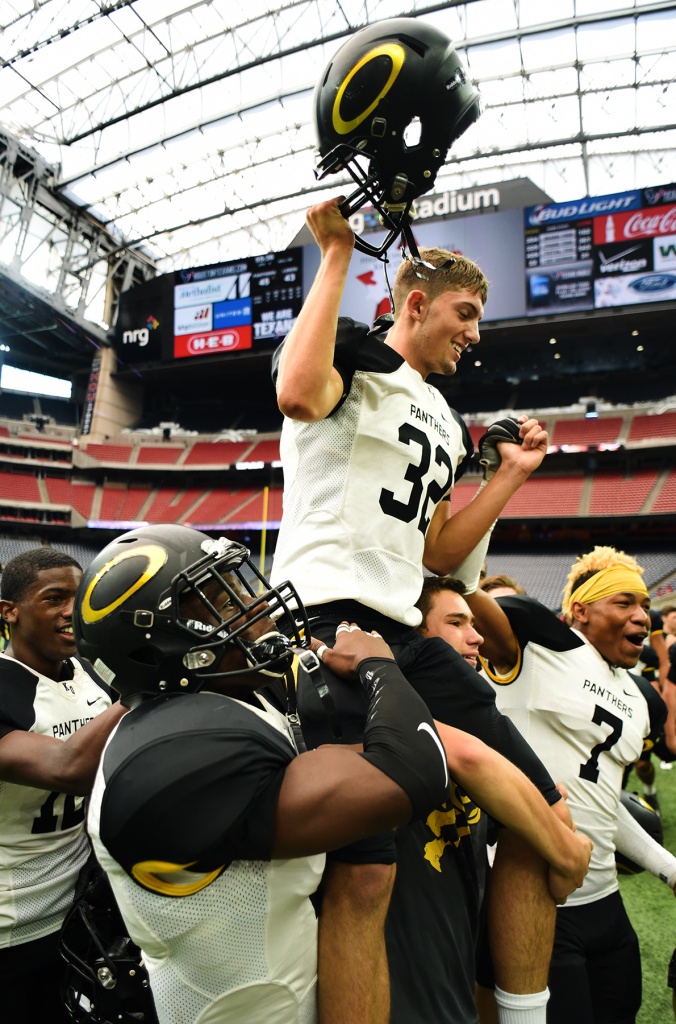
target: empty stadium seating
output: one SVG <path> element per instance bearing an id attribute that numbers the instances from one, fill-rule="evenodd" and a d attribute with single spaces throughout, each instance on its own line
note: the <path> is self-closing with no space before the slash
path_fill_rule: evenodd
<path id="1" fill-rule="evenodd" d="M 676 443 L 676 412 L 666 412 L 659 415 L 635 415 L 632 419 L 628 440 L 631 443 L 662 440 L 668 440 Z"/>
<path id="2" fill-rule="evenodd" d="M 619 416 L 613 416 L 594 419 L 557 419 L 554 424 L 550 442 L 553 446 L 583 446 L 607 444 L 617 444 L 623 424 L 623 418 Z"/>
<path id="3" fill-rule="evenodd" d="M 598 473 L 593 480 L 589 511 L 589 515 L 632 515 L 640 513 L 658 479 L 658 473 L 655 469 L 627 475 L 620 473 Z"/>
<path id="4" fill-rule="evenodd" d="M 146 445 L 139 448 L 136 462 L 139 465 L 174 465 L 185 450 L 184 446 L 156 445 Z"/>

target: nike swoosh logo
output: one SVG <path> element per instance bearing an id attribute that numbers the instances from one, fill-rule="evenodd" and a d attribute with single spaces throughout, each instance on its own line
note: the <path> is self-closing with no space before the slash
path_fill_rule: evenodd
<path id="1" fill-rule="evenodd" d="M 442 743 L 436 733 L 428 723 L 421 723 L 418 727 L 417 731 L 425 731 L 430 735 L 437 747 L 441 755 L 444 768 L 445 784 L 448 785 L 449 783 L 448 767 L 446 753 Z"/>
<path id="2" fill-rule="evenodd" d="M 87 705 L 90 706 L 97 702 L 97 701 L 101 699 L 100 696 L 92 700 L 87 700 Z"/>
<path id="3" fill-rule="evenodd" d="M 635 697 L 636 695 L 634 692 L 626 691 L 626 689 L 623 689 L 623 692 L 626 696 L 631 697 Z"/>

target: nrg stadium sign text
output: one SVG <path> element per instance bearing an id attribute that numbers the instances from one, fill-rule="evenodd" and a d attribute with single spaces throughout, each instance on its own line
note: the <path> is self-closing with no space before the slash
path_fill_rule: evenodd
<path id="1" fill-rule="evenodd" d="M 446 192 L 416 200 L 414 207 L 414 220 L 424 220 L 436 217 L 443 217 L 458 213 L 465 214 L 484 209 L 499 208 L 501 199 L 499 189 L 492 186 L 488 188 Z M 368 207 L 353 214 L 349 219 L 350 226 L 356 234 L 372 231 L 382 230 L 383 226 L 376 211 Z"/>

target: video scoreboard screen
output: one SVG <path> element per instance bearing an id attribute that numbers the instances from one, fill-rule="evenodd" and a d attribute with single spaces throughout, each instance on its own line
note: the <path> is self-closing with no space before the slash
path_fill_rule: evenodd
<path id="1" fill-rule="evenodd" d="M 302 250 L 298 248 L 279 253 L 272 253 L 225 264 L 177 273 L 178 282 L 174 287 L 174 358 L 180 358 L 268 346 L 284 337 L 295 321 L 302 303 Z"/>
<path id="2" fill-rule="evenodd" d="M 115 349 L 123 364 L 167 363 L 175 360 L 249 350 L 270 349 L 278 344 L 293 326 L 303 301 L 303 249 L 298 248 L 167 274 L 135 287 L 122 295 L 115 333 Z"/>
<path id="3" fill-rule="evenodd" d="M 579 311 L 676 299 L 676 185 L 669 185 L 568 202 L 531 207 L 525 210 L 526 312 L 530 315 Z"/>

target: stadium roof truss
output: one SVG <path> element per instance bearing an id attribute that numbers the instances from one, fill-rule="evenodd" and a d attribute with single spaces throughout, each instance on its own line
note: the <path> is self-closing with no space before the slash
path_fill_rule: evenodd
<path id="1" fill-rule="evenodd" d="M 441 3 L 407 0 L 280 0 L 272 11 L 265 0 L 0 0 L 4 59 L 0 67 L 0 125 L 15 137 L 28 160 L 41 165 L 33 184 L 48 189 L 52 208 L 60 202 L 71 219 L 54 209 L 50 227 L 34 228 L 40 218 L 21 218 L 20 205 L 0 232 L 0 260 L 30 276 L 28 253 L 43 284 L 45 269 L 55 292 L 79 312 L 100 321 L 104 314 L 91 311 L 122 251 L 138 254 L 139 267 L 121 273 L 144 273 L 154 259 L 160 271 L 215 262 L 286 247 L 303 223 L 302 211 L 314 200 L 340 191 L 339 179 L 315 182 L 311 97 L 316 80 L 344 38 L 368 22 L 407 14 L 424 18 L 448 33 L 484 98 L 485 114 L 455 146 L 434 190 L 457 189 L 528 176 L 556 201 L 676 180 L 676 3 L 620 0 L 475 0 Z"/>

